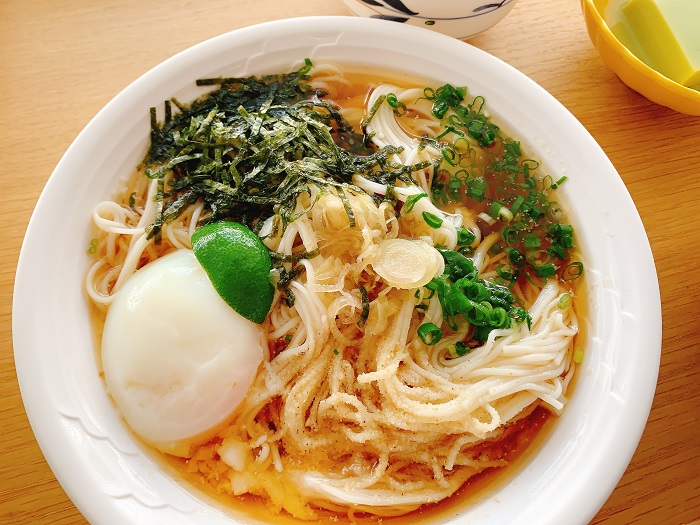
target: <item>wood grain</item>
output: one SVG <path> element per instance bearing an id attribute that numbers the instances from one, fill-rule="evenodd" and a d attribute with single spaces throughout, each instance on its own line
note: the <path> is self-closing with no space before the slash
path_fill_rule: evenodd
<path id="1" fill-rule="evenodd" d="M 87 122 L 125 86 L 159 62 L 200 41 L 237 28 L 270 20 L 300 16 L 349 14 L 339 0 L 224 0 L 159 2 L 155 0 L 1 0 L 0 5 L 0 111 L 3 141 L 0 169 L 3 190 L 0 223 L 5 224 L 0 277 L 0 523 L 18 525 L 77 525 L 86 523 L 57 482 L 34 439 L 21 400 L 14 365 L 11 331 L 12 288 L 21 242 L 34 206 L 57 161 Z M 592 523 L 685 525 L 700 519 L 700 302 L 700 118 L 682 115 L 654 104 L 627 88 L 605 67 L 586 34 L 578 0 L 521 0 L 505 21 L 469 42 L 512 64 L 540 84 L 567 107 L 591 133 L 614 163 L 636 204 L 650 240 L 660 281 L 664 325 L 662 361 L 654 404 L 640 444 L 622 480 Z"/>

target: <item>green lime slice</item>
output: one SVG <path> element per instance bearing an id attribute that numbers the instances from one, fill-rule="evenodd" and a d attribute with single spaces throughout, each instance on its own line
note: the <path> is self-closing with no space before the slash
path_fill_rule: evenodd
<path id="1" fill-rule="evenodd" d="M 259 324 L 264 321 L 270 309 L 274 294 L 274 288 L 269 278 L 272 265 L 269 252 L 258 236 L 244 225 L 229 221 L 222 221 L 207 224 L 195 230 L 192 236 L 192 245 L 195 256 L 208 275 L 214 287 L 227 304 L 245 318 Z"/>

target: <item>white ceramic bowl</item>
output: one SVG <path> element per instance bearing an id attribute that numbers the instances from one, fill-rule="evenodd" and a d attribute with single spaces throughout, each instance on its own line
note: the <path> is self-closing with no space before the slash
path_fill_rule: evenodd
<path id="1" fill-rule="evenodd" d="M 431 29 L 459 39 L 465 39 L 480 33 L 490 28 L 504 18 L 514 6 L 517 0 L 501 0 L 489 2 L 485 0 L 342 0 L 347 8 L 354 14 L 358 16 L 388 20 Z"/>
<path id="2" fill-rule="evenodd" d="M 346 17 L 291 19 L 247 28 L 212 39 L 179 54 L 145 74 L 110 102 L 87 126 L 64 155 L 43 191 L 29 225 L 19 261 L 13 303 L 13 335 L 17 371 L 24 403 L 38 443 L 60 483 L 81 512 L 94 525 L 238 524 L 237 511 L 218 507 L 174 477 L 132 438 L 111 404 L 98 373 L 92 328 L 83 284 L 88 262 L 91 211 L 95 203 L 112 195 L 120 177 L 130 174 L 145 152 L 149 137 L 149 108 L 173 96 L 185 102 L 201 93 L 194 80 L 201 77 L 232 76 L 284 71 L 303 58 L 358 64 L 379 68 L 406 64 L 437 81 L 469 86 L 470 93 L 484 95 L 492 115 L 526 143 L 555 179 L 566 174 L 568 181 L 560 190 L 574 218 L 585 259 L 589 316 L 585 356 L 570 403 L 524 466 L 505 478 L 496 491 L 476 499 L 447 522 L 455 524 L 537 523 L 541 525 L 587 524 L 613 490 L 632 456 L 648 417 L 658 371 L 661 334 L 660 299 L 651 251 L 638 213 L 617 172 L 586 130 L 560 103 L 524 75 L 482 51 L 444 35 L 386 21 Z"/>

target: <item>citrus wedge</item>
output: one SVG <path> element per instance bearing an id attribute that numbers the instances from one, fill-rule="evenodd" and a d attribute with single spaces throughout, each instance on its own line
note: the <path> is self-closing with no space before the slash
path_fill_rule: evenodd
<path id="1" fill-rule="evenodd" d="M 192 236 L 192 248 L 197 259 L 207 274 L 215 289 L 228 305 L 245 318 L 259 324 L 264 321 L 270 309 L 274 294 L 274 288 L 269 278 L 270 271 L 272 267 L 271 258 L 268 250 L 257 235 L 244 225 L 229 221 L 222 221 L 207 224 L 195 230 Z"/>

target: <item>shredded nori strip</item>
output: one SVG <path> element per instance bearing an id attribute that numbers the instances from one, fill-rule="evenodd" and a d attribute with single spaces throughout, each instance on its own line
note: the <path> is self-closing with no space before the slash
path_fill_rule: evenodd
<path id="1" fill-rule="evenodd" d="M 369 312 L 370 304 L 367 290 L 362 284 L 358 284 L 359 289 L 361 297 L 361 302 L 362 310 L 357 325 L 359 328 L 363 328 L 369 316 Z"/>
<path id="2" fill-rule="evenodd" d="M 281 292 L 282 301 L 289 307 L 293 307 L 295 300 L 295 296 L 290 288 L 291 282 L 299 276 L 305 269 L 304 265 L 297 264 L 289 272 L 282 266 L 277 267 L 280 275 L 279 279 L 276 284 L 277 289 Z"/>
<path id="3" fill-rule="evenodd" d="M 292 255 L 284 254 L 274 251 L 270 251 L 270 255 L 273 261 L 286 262 L 297 262 L 301 260 L 307 259 L 311 259 L 320 255 L 319 247 L 313 250 Z"/>
<path id="4" fill-rule="evenodd" d="M 389 157 L 402 149 L 390 146 L 378 150 L 365 145 L 362 135 L 355 132 L 334 103 L 322 99 L 324 93 L 313 90 L 308 83 L 311 63 L 308 59 L 301 69 L 287 74 L 256 77 L 201 79 L 196 84 L 220 86 L 187 106 L 172 100 L 179 111 L 174 115 L 170 102 L 166 104 L 165 120 L 161 125 L 157 122 L 155 109 L 151 109 L 151 144 L 144 161 L 147 177 L 168 180 L 167 187 L 158 188 L 156 220 L 148 229 L 148 235 L 157 239 L 163 225 L 177 218 L 191 204 L 201 199 L 205 207 L 202 221 L 235 220 L 257 231 L 262 220 L 277 213 L 281 216 L 283 229 L 298 216 L 294 214 L 297 197 L 314 185 L 323 188 L 334 187 L 343 202 L 350 226 L 354 227 L 354 218 L 346 197 L 346 191 L 363 192 L 351 182 L 355 173 L 392 187 L 397 179 L 413 184 L 412 173 L 427 166 L 425 162 L 408 167 L 391 161 Z"/>

